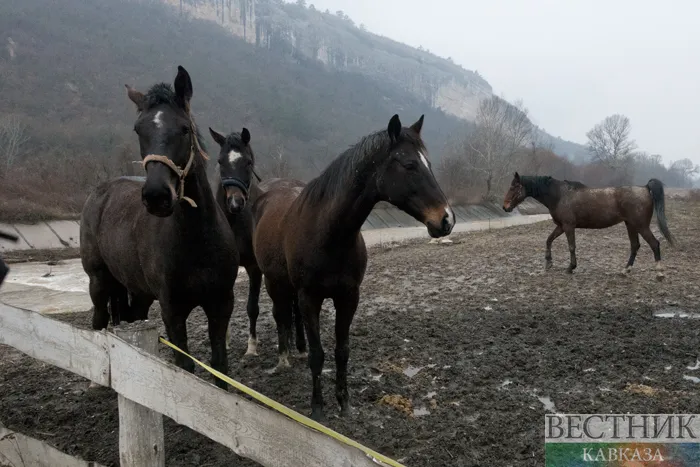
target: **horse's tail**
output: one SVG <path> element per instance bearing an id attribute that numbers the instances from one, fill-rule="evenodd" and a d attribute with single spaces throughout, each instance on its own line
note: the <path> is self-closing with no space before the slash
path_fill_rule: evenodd
<path id="1" fill-rule="evenodd" d="M 663 235 L 671 246 L 675 244 L 675 240 L 668 227 L 665 212 L 665 205 L 663 184 L 659 179 L 651 178 L 646 186 L 651 194 L 654 208 L 656 214 L 658 225 Z"/>

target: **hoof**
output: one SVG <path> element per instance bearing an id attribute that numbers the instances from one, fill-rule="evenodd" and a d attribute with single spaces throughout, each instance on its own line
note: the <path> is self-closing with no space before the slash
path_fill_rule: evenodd
<path id="1" fill-rule="evenodd" d="M 258 344 L 257 338 L 249 337 L 247 350 L 244 356 L 258 356 L 257 348 Z"/>
<path id="2" fill-rule="evenodd" d="M 296 355 L 296 358 L 301 359 L 307 359 L 308 357 L 308 352 L 301 352 Z"/>
<path id="3" fill-rule="evenodd" d="M 228 327 L 227 329 L 225 338 L 225 342 L 226 350 L 229 350 L 230 348 L 230 330 Z"/>
<path id="4" fill-rule="evenodd" d="M 547 261 L 545 265 L 545 270 L 549 270 L 551 269 L 553 264 L 552 263 L 551 261 Z"/>
<path id="5" fill-rule="evenodd" d="M 325 421 L 325 416 L 322 407 L 314 407 L 313 409 L 312 407 L 311 419 L 317 422 L 320 422 Z"/>
<path id="6" fill-rule="evenodd" d="M 665 275 L 664 273 L 659 271 L 656 276 L 656 280 L 660 282 L 664 280 L 665 279 Z"/>
<path id="7" fill-rule="evenodd" d="M 566 273 L 569 274 L 573 274 L 573 269 L 571 268 L 567 268 Z"/>
<path id="8" fill-rule="evenodd" d="M 631 267 L 626 267 L 622 270 L 621 275 L 626 275 L 630 274 L 631 270 Z"/>
<path id="9" fill-rule="evenodd" d="M 284 354 L 279 356 L 279 361 L 277 366 L 272 369 L 267 371 L 268 374 L 275 374 L 291 367 L 290 362 L 289 364 L 288 354 Z"/>
<path id="10" fill-rule="evenodd" d="M 88 387 L 88 390 L 92 390 L 100 388 L 104 387 L 103 386 L 95 382 L 93 382 L 91 381 Z"/>
<path id="11" fill-rule="evenodd" d="M 340 416 L 343 417 L 347 417 L 350 413 L 350 407 L 349 403 L 344 403 L 346 404 L 341 405 L 340 410 Z"/>

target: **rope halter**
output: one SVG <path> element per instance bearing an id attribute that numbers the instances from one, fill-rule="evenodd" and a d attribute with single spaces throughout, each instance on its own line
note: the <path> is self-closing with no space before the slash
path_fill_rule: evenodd
<path id="1" fill-rule="evenodd" d="M 207 161 L 208 157 L 201 147 L 198 140 L 193 117 L 188 113 L 190 125 L 191 142 L 189 158 L 184 168 L 178 167 L 171 159 L 166 156 L 157 154 L 150 154 L 145 157 L 142 162 L 144 170 L 148 162 L 159 162 L 165 165 L 173 171 L 179 177 L 178 195 L 178 201 L 186 201 L 192 208 L 198 207 L 193 199 L 184 195 L 185 180 L 193 164 L 196 151 Z"/>

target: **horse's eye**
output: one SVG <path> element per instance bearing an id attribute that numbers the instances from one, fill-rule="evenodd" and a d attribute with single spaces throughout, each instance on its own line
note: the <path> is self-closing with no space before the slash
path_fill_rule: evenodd
<path id="1" fill-rule="evenodd" d="M 408 161 L 402 164 L 405 169 L 410 170 L 416 170 L 418 166 L 416 162 L 414 161 Z"/>
<path id="2" fill-rule="evenodd" d="M 190 131 L 190 128 L 187 126 L 183 126 L 181 129 L 183 135 L 187 135 Z"/>

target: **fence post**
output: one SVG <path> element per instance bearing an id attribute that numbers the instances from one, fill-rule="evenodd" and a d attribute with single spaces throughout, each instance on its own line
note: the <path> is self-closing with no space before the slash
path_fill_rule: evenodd
<path id="1" fill-rule="evenodd" d="M 164 467 L 165 463 L 163 419 L 162 415 L 126 398 L 119 393 L 118 398 L 119 422 L 119 443 L 120 467 L 139 467 L 143 466 Z M 115 335 L 132 345 L 157 356 L 158 342 L 158 333 L 156 323 L 152 321 L 139 321 L 131 324 L 124 324 L 114 328 Z"/>

